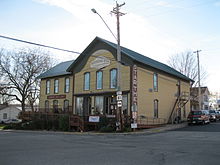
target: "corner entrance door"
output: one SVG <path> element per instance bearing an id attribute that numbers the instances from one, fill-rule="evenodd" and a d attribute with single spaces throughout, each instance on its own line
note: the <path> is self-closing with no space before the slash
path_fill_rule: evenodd
<path id="1" fill-rule="evenodd" d="M 116 97 L 115 96 L 111 97 L 113 96 L 105 96 L 104 98 L 104 102 L 105 114 L 110 115 L 115 115 L 116 113 Z"/>
<path id="2" fill-rule="evenodd" d="M 89 116 L 90 113 L 91 115 L 91 97 L 84 97 L 83 100 L 83 116 Z"/>

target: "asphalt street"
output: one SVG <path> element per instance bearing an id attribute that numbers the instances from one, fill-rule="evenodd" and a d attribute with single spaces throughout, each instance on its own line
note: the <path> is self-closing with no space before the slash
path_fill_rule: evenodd
<path id="1" fill-rule="evenodd" d="M 208 125 L 202 125 L 194 126 L 168 131 L 158 133 L 148 134 L 114 135 L 116 134 L 74 134 L 38 132 L 8 132 L 0 131 L 0 164 L 3 165 L 84 165 L 162 165 L 220 165 L 220 122 L 219 122 Z"/>

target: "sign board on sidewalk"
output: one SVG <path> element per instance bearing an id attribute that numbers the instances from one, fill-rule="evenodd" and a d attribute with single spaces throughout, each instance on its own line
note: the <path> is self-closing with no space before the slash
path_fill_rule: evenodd
<path id="1" fill-rule="evenodd" d="M 99 122 L 100 121 L 100 117 L 98 116 L 89 116 L 89 122 Z"/>
<path id="2" fill-rule="evenodd" d="M 137 123 L 131 123 L 131 128 L 137 128 Z"/>

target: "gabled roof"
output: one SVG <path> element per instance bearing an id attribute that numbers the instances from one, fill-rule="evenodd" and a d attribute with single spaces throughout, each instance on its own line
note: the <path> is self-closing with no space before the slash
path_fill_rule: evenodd
<path id="1" fill-rule="evenodd" d="M 192 88 L 191 89 L 191 93 L 197 95 L 198 95 L 199 92 L 197 91 L 199 91 L 199 87 L 194 87 Z M 209 94 L 211 93 L 209 92 L 208 87 L 200 87 L 201 93 L 202 94 L 204 94 L 207 90 L 208 95 Z"/>
<path id="2" fill-rule="evenodd" d="M 121 46 L 121 52 L 122 56 L 126 56 L 135 62 L 141 63 L 145 65 L 145 66 L 149 66 L 155 69 L 157 69 L 163 72 L 165 72 L 176 77 L 178 77 L 187 81 L 194 81 L 176 70 L 167 65 L 152 59 L 127 48 Z M 99 41 L 105 43 L 110 46 L 114 48 L 115 49 L 117 49 L 117 44 L 111 42 L 98 37 L 96 37 L 89 45 L 80 55 L 70 66 L 67 70 L 67 71 L 71 71 L 74 66 L 77 62 L 78 61 L 82 58 L 81 55 L 82 57 L 85 51 L 86 53 L 91 46 Z"/>
<path id="3" fill-rule="evenodd" d="M 39 80 L 40 79 L 46 78 L 53 77 L 64 75 L 68 75 L 72 73 L 70 72 L 68 72 L 67 69 L 74 61 L 75 60 L 70 60 L 72 61 L 67 61 L 60 63 L 57 65 L 53 67 L 47 71 L 38 76 Z"/>

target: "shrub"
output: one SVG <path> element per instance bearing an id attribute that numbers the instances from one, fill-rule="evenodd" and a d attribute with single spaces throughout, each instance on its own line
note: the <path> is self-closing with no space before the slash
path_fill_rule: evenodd
<path id="1" fill-rule="evenodd" d="M 67 115 L 63 115 L 65 116 L 61 116 L 59 119 L 59 130 L 64 131 L 68 131 L 69 129 L 69 116 Z"/>
<path id="2" fill-rule="evenodd" d="M 100 130 L 98 131 L 107 133 L 114 132 L 115 132 L 115 129 L 113 127 L 109 126 L 105 126 L 105 127 L 100 128 Z"/>

